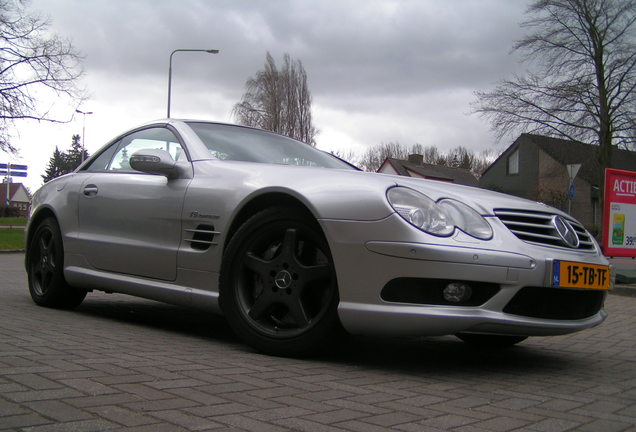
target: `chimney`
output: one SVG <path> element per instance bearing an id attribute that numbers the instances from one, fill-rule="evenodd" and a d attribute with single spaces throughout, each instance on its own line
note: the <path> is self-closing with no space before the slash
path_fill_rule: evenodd
<path id="1" fill-rule="evenodd" d="M 416 165 L 421 166 L 423 165 L 423 155 L 421 154 L 410 154 L 408 157 L 408 162 L 412 163 Z"/>

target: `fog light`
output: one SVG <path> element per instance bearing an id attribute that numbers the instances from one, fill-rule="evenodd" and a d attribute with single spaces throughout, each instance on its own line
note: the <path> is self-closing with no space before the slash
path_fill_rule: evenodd
<path id="1" fill-rule="evenodd" d="M 472 293 L 472 289 L 468 284 L 460 282 L 454 282 L 447 285 L 443 290 L 443 296 L 445 300 L 451 303 L 459 303 L 464 302 L 470 299 Z"/>

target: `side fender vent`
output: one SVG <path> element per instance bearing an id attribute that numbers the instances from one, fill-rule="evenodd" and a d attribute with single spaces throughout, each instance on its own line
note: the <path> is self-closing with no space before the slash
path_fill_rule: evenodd
<path id="1" fill-rule="evenodd" d="M 193 249 L 203 251 L 209 249 L 213 245 L 218 245 L 214 240 L 215 235 L 221 234 L 211 225 L 199 225 L 194 229 L 185 229 L 186 235 L 185 241 L 188 242 Z"/>

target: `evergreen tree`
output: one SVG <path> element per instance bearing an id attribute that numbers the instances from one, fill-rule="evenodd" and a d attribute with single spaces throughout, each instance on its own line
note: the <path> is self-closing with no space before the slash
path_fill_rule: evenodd
<path id="1" fill-rule="evenodd" d="M 56 145 L 55 151 L 50 159 L 44 175 L 41 176 L 45 183 L 49 181 L 66 173 L 65 168 L 65 163 L 63 154 L 59 150 Z"/>
<path id="2" fill-rule="evenodd" d="M 86 150 L 82 148 L 80 136 L 76 134 L 72 136 L 71 148 L 64 152 L 60 152 L 57 146 L 51 158 L 50 158 L 48 166 L 42 178 L 45 183 L 55 178 L 73 171 L 81 164 L 83 152 L 85 161 L 89 155 Z"/>
<path id="3" fill-rule="evenodd" d="M 81 139 L 80 135 L 76 134 L 72 136 L 72 140 L 71 147 L 64 155 L 67 172 L 70 172 L 74 170 L 80 165 L 82 161 L 87 159 L 88 155 L 85 149 L 82 149 Z M 82 152 L 84 153 L 82 158 Z"/>

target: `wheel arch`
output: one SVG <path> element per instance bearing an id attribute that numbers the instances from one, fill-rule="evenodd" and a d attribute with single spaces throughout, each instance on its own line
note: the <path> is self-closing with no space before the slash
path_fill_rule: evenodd
<path id="1" fill-rule="evenodd" d="M 309 209 L 307 205 L 298 198 L 286 193 L 277 191 L 278 192 L 268 192 L 252 198 L 243 205 L 233 219 L 227 231 L 224 243 L 224 251 L 238 229 L 251 217 L 261 211 L 269 208 L 285 206 L 294 208 L 303 213 L 309 218 L 316 223 L 316 226 L 324 236 L 324 232 L 318 223 L 316 217 L 313 212 Z"/>

